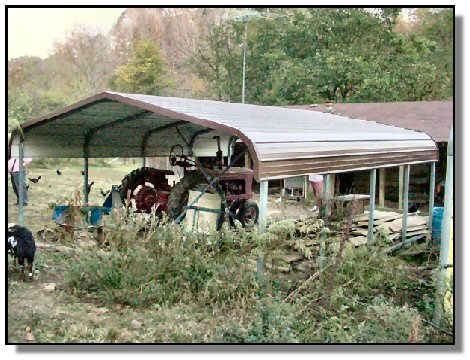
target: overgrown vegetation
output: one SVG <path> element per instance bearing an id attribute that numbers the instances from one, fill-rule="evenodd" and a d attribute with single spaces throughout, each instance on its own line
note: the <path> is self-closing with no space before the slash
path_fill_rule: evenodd
<path id="1" fill-rule="evenodd" d="M 255 272 L 258 255 L 263 254 L 266 262 L 279 260 L 299 242 L 298 235 L 290 220 L 277 222 L 263 235 L 241 229 L 226 229 L 208 234 L 197 233 L 171 223 L 159 223 L 153 216 L 114 211 L 107 220 L 100 240 L 103 244 L 101 249 L 92 248 L 80 253 L 80 260 L 69 267 L 66 278 L 73 295 L 109 306 L 117 303 L 137 309 L 189 306 L 195 313 L 208 312 L 206 316 L 217 324 L 206 336 L 204 341 L 254 343 L 300 342 L 362 343 L 375 342 L 401 343 L 439 341 L 449 341 L 447 337 L 424 322 L 431 314 L 421 309 L 419 299 L 432 296 L 434 289 L 430 280 L 421 278 L 422 274 L 410 270 L 410 264 L 399 257 L 384 255 L 376 248 L 346 246 L 332 285 L 329 272 L 336 258 L 335 246 L 330 246 L 324 271 L 314 266 L 308 278 L 292 270 L 281 275 L 274 267 L 265 268 L 262 274 Z"/>

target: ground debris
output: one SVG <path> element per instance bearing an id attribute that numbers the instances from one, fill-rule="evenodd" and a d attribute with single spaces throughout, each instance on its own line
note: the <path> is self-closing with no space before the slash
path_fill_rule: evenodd
<path id="1" fill-rule="evenodd" d="M 56 284 L 54 283 L 48 283 L 44 285 L 44 290 L 49 291 L 55 291 L 56 289 Z"/>

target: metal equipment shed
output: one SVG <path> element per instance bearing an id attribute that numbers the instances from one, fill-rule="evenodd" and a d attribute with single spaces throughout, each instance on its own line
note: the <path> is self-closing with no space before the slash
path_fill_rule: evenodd
<path id="1" fill-rule="evenodd" d="M 311 173 L 325 174 L 370 169 L 375 172 L 376 168 L 438 161 L 438 153 L 434 141 L 424 133 L 381 124 L 371 121 L 346 118 L 338 115 L 278 107 L 134 94 L 128 94 L 106 91 L 21 125 L 23 136 L 18 130 L 13 133 L 10 142 L 11 157 L 85 158 L 86 165 L 89 158 L 108 157 L 134 157 L 167 156 L 170 146 L 181 141 L 181 135 L 189 139 L 197 132 L 200 136 L 194 139 L 194 153 L 199 156 L 209 153 L 214 154 L 217 149 L 211 137 L 219 135 L 223 144 L 228 145 L 234 136 L 245 143 L 253 160 L 254 178 L 261 183 L 260 228 L 265 227 L 265 203 L 267 199 L 267 181 Z M 203 132 L 211 128 L 210 134 Z"/>

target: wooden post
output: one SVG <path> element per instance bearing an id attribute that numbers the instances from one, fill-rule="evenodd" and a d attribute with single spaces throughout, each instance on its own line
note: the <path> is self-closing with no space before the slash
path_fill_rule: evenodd
<path id="1" fill-rule="evenodd" d="M 370 169 L 370 191 L 369 212 L 369 221 L 368 226 L 367 245 L 371 245 L 373 241 L 373 236 L 374 214 L 375 204 L 376 182 L 376 169 L 372 169 L 371 171 Z"/>
<path id="2" fill-rule="evenodd" d="M 379 171 L 379 207 L 384 208 L 385 206 L 385 168 L 380 168 Z"/>
<path id="3" fill-rule="evenodd" d="M 399 206 L 398 204 L 399 210 L 401 210 L 403 209 L 403 182 L 404 170 L 404 166 L 400 166 L 399 169 Z"/>
<path id="4" fill-rule="evenodd" d="M 24 192 L 25 190 L 23 185 L 25 182 L 25 177 L 23 164 L 24 158 L 24 142 L 22 138 L 20 138 L 19 147 L 19 184 L 17 189 L 18 193 L 18 209 L 19 211 L 18 216 L 18 220 L 20 225 L 24 225 Z"/>
<path id="5" fill-rule="evenodd" d="M 407 227 L 408 209 L 409 187 L 409 183 L 410 165 L 405 165 L 404 170 L 404 183 L 403 204 L 402 226 L 402 242 L 404 243 L 406 240 Z"/>
<path id="6" fill-rule="evenodd" d="M 433 212 L 434 204 L 435 184 L 435 162 L 431 163 L 430 175 L 430 179 L 429 198 L 429 215 L 428 224 L 429 234 L 429 238 L 432 239 L 432 228 Z"/>
<path id="7" fill-rule="evenodd" d="M 261 181 L 260 186 L 260 199 L 259 208 L 260 210 L 258 224 L 259 229 L 259 233 L 262 234 L 265 232 L 266 228 L 267 211 L 268 193 L 268 181 Z"/>

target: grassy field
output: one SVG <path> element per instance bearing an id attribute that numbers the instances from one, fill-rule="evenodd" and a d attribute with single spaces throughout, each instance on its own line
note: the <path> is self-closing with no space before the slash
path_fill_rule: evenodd
<path id="1" fill-rule="evenodd" d="M 33 282 L 21 282 L 9 258 L 8 291 L 8 340 L 13 343 L 128 342 L 353 342 L 452 342 L 450 322 L 439 331 L 426 323 L 433 316 L 434 294 L 431 270 L 419 270 L 419 266 L 436 264 L 436 249 L 423 244 L 415 245 L 392 257 L 380 256 L 365 247 L 356 249 L 346 246 L 340 266 L 336 270 L 318 276 L 318 267 L 315 260 L 317 248 L 308 243 L 320 240 L 320 227 L 310 239 L 299 236 L 293 221 L 277 221 L 283 217 L 313 216 L 304 207 L 297 205 L 279 206 L 271 199 L 269 206 L 271 218 L 276 220 L 263 236 L 238 230 L 205 235 L 188 233 L 170 224 L 143 231 L 140 218 L 108 218 L 104 231 L 110 246 L 101 248 L 88 232 L 79 229 L 71 236 L 58 229 L 51 219 L 51 204 L 60 204 L 71 198 L 82 185 L 81 166 L 61 167 L 62 175 L 56 175 L 56 168 L 45 169 L 32 166 L 27 177 L 43 177 L 37 184 L 29 183 L 29 204 L 25 213 L 25 222 L 34 232 L 47 229 L 43 238 L 37 237 L 39 245 L 35 264 L 36 274 Z M 136 166 L 91 167 L 89 181 L 95 181 L 90 194 L 90 203 L 99 205 L 104 201 L 99 189 L 108 190 Z M 294 254 L 293 249 L 304 255 L 302 263 L 308 265 L 305 271 L 275 271 L 285 266 L 281 259 Z M 18 209 L 13 191 L 9 185 L 8 200 L 8 222 L 16 222 Z M 264 276 L 260 278 L 255 274 L 257 255 L 260 251 L 264 254 L 266 266 Z M 338 251 L 338 243 L 330 243 L 326 261 L 331 271 Z M 317 221 L 312 218 L 309 226 Z"/>

